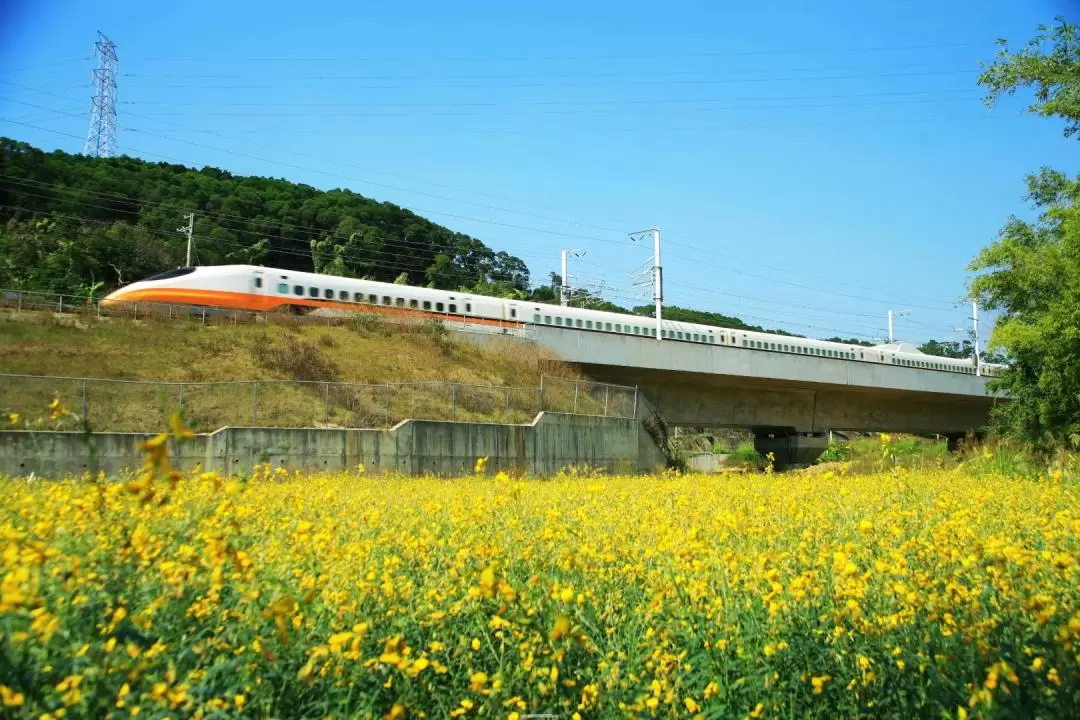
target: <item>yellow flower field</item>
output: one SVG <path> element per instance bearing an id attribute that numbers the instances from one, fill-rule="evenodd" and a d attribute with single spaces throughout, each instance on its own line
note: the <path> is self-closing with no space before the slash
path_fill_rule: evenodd
<path id="1" fill-rule="evenodd" d="M 157 476 L 132 482 L 0 480 L 3 563 L 0 675 L 3 712 L 8 717 L 386 717 L 390 718 L 811 717 L 1080 717 L 1079 492 L 1070 482 L 968 477 L 961 472 L 891 473 L 854 478 L 825 475 L 562 477 L 547 481 L 471 477 L 450 481 L 346 474 L 300 476 L 262 470 L 247 478 Z"/>

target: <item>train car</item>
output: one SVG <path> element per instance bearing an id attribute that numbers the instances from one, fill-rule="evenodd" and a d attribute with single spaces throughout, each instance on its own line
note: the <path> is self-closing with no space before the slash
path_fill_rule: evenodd
<path id="1" fill-rule="evenodd" d="M 983 363 L 977 371 L 974 360 L 924 355 L 912 346 L 904 343 L 868 347 L 804 338 L 665 320 L 657 327 L 655 319 L 631 315 L 350 278 L 245 265 L 179 267 L 117 289 L 101 302 L 105 308 L 127 303 L 163 303 L 264 312 L 309 313 L 318 310 L 356 311 L 444 319 L 511 329 L 541 325 L 570 331 L 612 334 L 690 344 L 811 357 L 830 360 L 883 364 L 926 371 L 997 375 L 1004 367 Z"/>

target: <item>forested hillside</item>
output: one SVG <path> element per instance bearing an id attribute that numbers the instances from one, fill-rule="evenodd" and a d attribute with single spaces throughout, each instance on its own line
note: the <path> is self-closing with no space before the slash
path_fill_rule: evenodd
<path id="1" fill-rule="evenodd" d="M 0 288 L 101 296 L 108 290 L 185 263 L 186 239 L 181 229 L 189 212 L 195 212 L 196 264 L 246 263 L 450 289 L 558 303 L 558 293 L 548 284 L 531 287 L 529 269 L 520 258 L 491 248 L 478 239 L 447 229 L 400 207 L 341 189 L 326 191 L 281 179 L 237 176 L 217 168 L 193 168 L 126 157 L 96 158 L 57 151 L 47 153 L 22 142 L 0 137 Z M 787 331 L 763 328 L 726 314 L 667 305 L 665 319 L 789 335 Z M 574 290 L 572 305 L 652 317 L 652 304 L 626 309 L 584 290 Z M 557 274 L 551 274 L 552 286 L 560 282 Z"/>
<path id="2" fill-rule="evenodd" d="M 236 176 L 215 168 L 196 169 L 123 157 L 103 159 L 57 152 L 46 153 L 20 142 L 0 137 L 0 287 L 86 294 L 92 289 L 98 292 L 184 263 L 186 239 L 177 229 L 186 223 L 186 213 L 196 212 L 195 236 L 199 264 L 250 263 L 392 281 L 405 272 L 408 284 L 454 289 L 481 283 L 500 289 L 529 290 L 529 272 L 523 261 L 507 253 L 494 251 L 476 238 L 449 230 L 390 203 L 376 201 L 346 190 L 325 191 L 280 179 Z"/>

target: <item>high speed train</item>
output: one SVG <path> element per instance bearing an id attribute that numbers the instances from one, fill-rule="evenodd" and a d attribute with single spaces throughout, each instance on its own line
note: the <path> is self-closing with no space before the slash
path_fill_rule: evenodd
<path id="1" fill-rule="evenodd" d="M 104 308 L 131 303 L 168 303 L 263 312 L 280 311 L 303 313 L 326 309 L 434 318 L 513 329 L 542 325 L 574 332 L 615 334 L 657 341 L 656 319 L 639 316 L 365 280 L 247 265 L 179 267 L 124 286 L 102 300 Z M 906 343 L 870 347 L 674 321 L 662 320 L 659 332 L 662 341 L 816 357 L 824 359 L 894 365 L 914 369 L 977 375 L 974 359 L 959 359 L 925 355 Z M 1004 366 L 983 363 L 979 368 L 983 375 L 998 375 Z"/>

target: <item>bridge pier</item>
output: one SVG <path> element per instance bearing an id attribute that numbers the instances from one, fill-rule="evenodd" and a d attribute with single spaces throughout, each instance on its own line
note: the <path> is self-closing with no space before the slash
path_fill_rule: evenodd
<path id="1" fill-rule="evenodd" d="M 828 446 L 828 435 L 824 433 L 800 433 L 788 428 L 754 428 L 754 448 L 763 456 L 771 452 L 774 456 L 774 469 L 781 470 L 793 466 L 812 465 Z"/>

